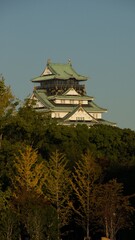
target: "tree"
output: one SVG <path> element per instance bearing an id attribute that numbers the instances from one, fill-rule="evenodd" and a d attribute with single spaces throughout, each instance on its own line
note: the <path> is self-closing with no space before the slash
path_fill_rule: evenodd
<path id="1" fill-rule="evenodd" d="M 49 127 L 49 123 L 50 119 L 46 113 L 37 112 L 34 108 L 32 108 L 26 101 L 22 107 L 18 108 L 18 109 L 17 113 L 13 116 L 12 117 L 11 121 L 5 126 L 4 130 L 4 134 L 6 137 L 6 139 L 8 139 L 13 143 L 17 141 L 24 142 L 28 145 L 32 145 L 34 148 L 38 148 L 38 149 L 42 146 L 45 136 L 44 131 Z M 11 137 L 14 135 L 14 138 Z"/>
<path id="2" fill-rule="evenodd" d="M 5 190 L 7 191 L 2 191 L 1 185 L 0 187 L 0 232 L 1 240 L 8 240 L 17 239 L 18 233 L 18 220 L 16 215 L 14 211 L 13 210 L 11 200 L 11 190 L 9 189 Z"/>
<path id="3" fill-rule="evenodd" d="M 10 240 L 15 239 L 17 240 L 19 235 L 19 227 L 18 216 L 17 218 L 16 214 L 10 206 L 7 207 L 7 208 L 0 211 L 0 232 L 1 240 Z"/>
<path id="4" fill-rule="evenodd" d="M 135 165 L 135 132 L 129 129 L 121 129 L 117 127 L 115 127 L 104 125 L 94 125 L 93 127 L 89 129 L 89 138 L 90 144 L 93 148 L 94 149 L 95 147 L 95 153 L 98 158 L 104 159 L 108 160 L 108 161 L 110 168 L 116 168 L 124 166 L 128 167 L 131 166 Z"/>
<path id="5" fill-rule="evenodd" d="M 2 75 L 0 77 L 0 147 L 1 149 L 2 135 L 2 127 L 6 125 L 4 124 L 7 124 L 7 119 L 8 121 L 9 117 L 15 108 L 15 107 L 17 103 L 16 101 L 15 103 L 15 98 L 12 93 L 10 87 L 5 85 L 5 81 Z"/>
<path id="6" fill-rule="evenodd" d="M 32 240 L 34 235 L 36 240 L 40 240 L 42 239 L 41 234 L 42 236 L 41 225 L 41 220 L 40 222 L 42 216 L 39 214 L 38 207 L 38 203 L 40 206 L 42 201 L 42 205 L 46 205 L 47 201 L 47 200 L 44 196 L 43 192 L 43 188 L 45 179 L 45 172 L 44 165 L 43 161 L 39 161 L 37 151 L 33 150 L 31 146 L 26 146 L 24 149 L 20 150 L 18 155 L 15 155 L 14 168 L 15 166 L 15 174 L 13 180 L 12 178 L 14 192 L 13 190 L 13 201 L 16 208 L 19 213 L 21 221 L 29 234 L 33 234 L 31 236 Z M 39 230 L 37 233 L 37 225 Z M 35 209 L 35 211 L 33 211 L 33 206 Z M 34 219 L 35 221 L 32 220 Z"/>
<path id="7" fill-rule="evenodd" d="M 47 195 L 50 202 L 56 209 L 57 215 L 57 239 L 59 240 L 60 238 L 60 229 L 68 223 L 70 219 L 70 211 L 69 202 L 70 194 L 71 190 L 69 180 L 70 176 L 70 172 L 68 171 L 66 167 L 67 165 L 67 161 L 64 154 L 60 153 L 58 151 L 54 152 L 53 152 L 51 156 L 47 165 L 47 173 L 48 173 L 45 184 L 46 184 Z"/>
<path id="8" fill-rule="evenodd" d="M 99 166 L 95 161 L 95 160 L 92 155 L 88 152 L 86 154 L 82 155 L 82 159 L 78 162 L 76 164 L 73 175 L 73 179 L 71 182 L 74 192 L 78 202 L 79 207 L 77 209 L 72 203 L 72 207 L 73 209 L 78 215 L 79 216 L 78 223 L 83 226 L 86 232 L 87 239 L 90 239 L 90 231 L 89 233 L 90 225 L 90 214 L 92 214 L 92 203 L 91 199 L 93 194 L 94 185 L 101 173 L 101 170 Z"/>
<path id="9" fill-rule="evenodd" d="M 131 215 L 134 211 L 134 208 L 130 205 L 130 201 L 129 200 L 131 196 L 124 196 L 123 193 L 123 184 L 119 183 L 115 180 L 110 180 L 109 182 L 98 186 L 95 190 L 95 200 L 96 198 L 95 205 L 95 209 L 97 209 L 97 213 L 96 211 L 97 217 L 96 222 L 98 221 L 100 225 L 104 228 L 104 230 L 106 237 L 112 239 L 110 240 L 114 240 L 116 239 L 116 235 L 118 231 L 122 229 L 131 227 L 131 218 L 130 220 Z"/>
<path id="10" fill-rule="evenodd" d="M 43 161 L 39 162 L 38 159 L 38 155 L 36 150 L 33 150 L 31 146 L 26 146 L 25 150 L 19 150 L 19 155 L 16 155 L 15 158 L 14 166 L 16 170 L 15 180 L 15 184 L 14 185 L 15 189 L 21 190 L 26 189 L 26 191 L 29 191 L 34 190 L 37 194 L 41 195 L 43 193 L 42 190 L 45 178 L 44 164 Z"/>
<path id="11" fill-rule="evenodd" d="M 30 236 L 30 239 L 33 240 L 42 240 L 46 239 L 51 240 L 56 240 L 57 238 L 57 217 L 55 208 L 49 204 L 44 204 L 44 203 L 41 198 L 39 203 L 39 201 L 32 204 L 30 203 L 28 203 L 27 208 L 29 208 L 26 219 L 27 223 L 27 230 Z"/>
<path id="12" fill-rule="evenodd" d="M 4 116 L 11 108 L 12 106 L 13 108 L 12 102 L 13 104 L 14 96 L 12 94 L 10 87 L 5 85 L 5 81 L 3 77 L 1 75 L 0 77 L 0 100 L 1 98 L 0 105 L 0 117 Z"/>

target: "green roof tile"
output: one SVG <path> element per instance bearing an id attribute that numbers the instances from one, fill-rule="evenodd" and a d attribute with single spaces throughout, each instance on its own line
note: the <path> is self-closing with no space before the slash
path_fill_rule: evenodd
<path id="1" fill-rule="evenodd" d="M 77 105 L 72 105 L 72 104 L 67 106 L 65 103 L 65 105 L 63 104 L 58 104 L 56 105 L 51 103 L 49 100 L 51 97 L 48 98 L 47 95 L 46 95 L 44 90 L 34 90 L 34 93 L 38 100 L 39 99 L 43 105 L 47 107 L 52 111 L 60 111 L 62 110 L 69 111 L 69 112 L 76 108 Z M 91 112 L 96 112 L 94 113 L 102 112 L 106 112 L 107 110 L 98 106 L 97 106 L 92 100 L 89 105 L 82 105 L 82 107 L 86 110 L 84 111 Z M 77 96 L 76 96 L 77 98 L 79 97 Z M 86 99 L 88 97 L 87 95 Z M 85 100 L 85 95 L 84 98 Z"/>
<path id="2" fill-rule="evenodd" d="M 42 75 L 33 79 L 32 78 L 32 82 L 39 82 L 47 80 L 55 79 L 59 79 L 66 80 L 73 78 L 80 81 L 86 81 L 88 78 L 86 76 L 80 75 L 74 70 L 71 64 L 71 63 L 64 64 L 54 63 L 49 62 L 47 65 L 47 67 L 52 74 L 40 74 Z"/>

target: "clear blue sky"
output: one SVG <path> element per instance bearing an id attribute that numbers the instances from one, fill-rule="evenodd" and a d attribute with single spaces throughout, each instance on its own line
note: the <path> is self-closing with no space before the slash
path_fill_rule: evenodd
<path id="1" fill-rule="evenodd" d="M 135 0 L 11 0 L 0 0 L 0 72 L 5 78 L 6 85 L 10 85 L 15 96 L 22 100 L 28 96 L 32 91 L 34 87 L 30 80 L 34 77 L 39 76 L 43 70 L 49 57 L 52 62 L 61 63 L 66 63 L 70 57 L 73 66 L 76 71 L 81 74 L 90 77 L 86 84 L 87 88 L 87 94 L 95 97 L 95 103 L 100 106 L 108 109 L 108 113 L 105 113 L 103 118 L 117 123 L 118 127 L 123 128 L 130 128 L 135 131 L 135 96 Z"/>

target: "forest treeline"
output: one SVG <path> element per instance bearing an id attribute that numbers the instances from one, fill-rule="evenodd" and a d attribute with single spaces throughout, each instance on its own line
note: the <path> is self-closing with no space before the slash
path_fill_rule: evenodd
<path id="1" fill-rule="evenodd" d="M 135 179 L 135 132 L 130 129 L 122 129 L 115 127 L 104 125 L 95 125 L 89 129 L 86 125 L 68 126 L 58 125 L 56 121 L 51 119 L 46 113 L 37 111 L 33 108 L 33 104 L 26 100 L 22 105 L 12 94 L 10 87 L 6 86 L 3 78 L 0 79 L 0 240 L 21 240 L 25 239 L 40 240 L 49 239 L 47 240 L 61 239 L 66 240 L 71 239 L 77 240 L 88 239 L 97 240 L 104 236 L 112 240 L 119 239 L 134 239 L 135 235 L 135 216 L 134 212 L 135 198 L 134 200 L 135 189 L 134 185 Z"/>

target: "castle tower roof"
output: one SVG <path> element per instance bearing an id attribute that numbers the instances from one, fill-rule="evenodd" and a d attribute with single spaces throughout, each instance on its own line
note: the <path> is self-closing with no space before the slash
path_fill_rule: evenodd
<path id="1" fill-rule="evenodd" d="M 53 63 L 49 60 L 48 59 L 47 64 L 43 72 L 40 76 L 33 79 L 32 78 L 32 82 L 40 82 L 48 80 L 57 79 L 61 80 L 60 79 L 64 80 L 73 79 L 81 81 L 85 81 L 89 78 L 88 77 L 78 74 L 73 68 L 70 60 L 69 59 L 68 63 L 64 64 L 57 63 Z"/>

